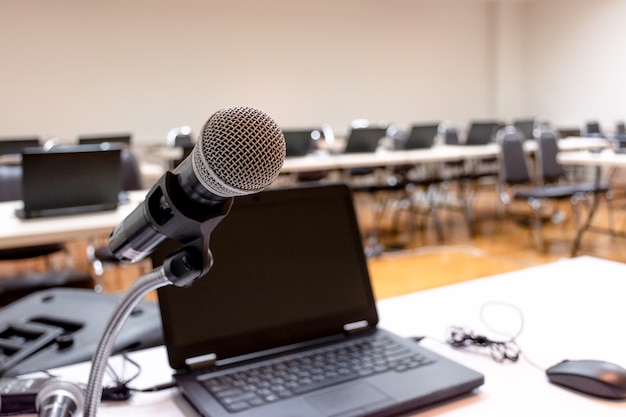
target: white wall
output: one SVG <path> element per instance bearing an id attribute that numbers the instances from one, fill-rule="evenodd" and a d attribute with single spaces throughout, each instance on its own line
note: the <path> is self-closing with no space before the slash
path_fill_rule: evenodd
<path id="1" fill-rule="evenodd" d="M 419 121 L 448 120 L 461 124 L 473 117 L 490 117 L 493 112 L 493 97 L 484 93 L 491 88 L 488 36 L 488 8 L 484 3 L 455 0 L 317 0 L 313 1 L 265 0 L 208 1 L 204 0 L 101 0 L 97 2 L 78 0 L 1 0 L 0 5 L 0 55 L 3 61 L 0 82 L 0 136 L 38 133 L 72 140 L 80 133 L 132 131 L 138 141 L 164 141 L 168 129 L 187 123 L 197 132 L 211 112 L 230 105 L 243 104 L 262 108 L 284 127 L 317 125 L 327 122 L 340 132 L 355 118 L 382 119 L 403 124 Z"/>
<path id="2" fill-rule="evenodd" d="M 626 2 L 622 0 L 540 0 L 492 2 L 488 0 L 176 0 L 1 0 L 0 5 L 0 136 L 36 134 L 54 135 L 71 142 L 78 134 L 131 131 L 139 142 L 164 142 L 168 129 L 187 123 L 197 132 L 211 112 L 236 103 L 254 106 L 266 111 L 283 127 L 312 126 L 327 122 L 341 133 L 355 117 L 395 122 L 403 126 L 420 121 L 445 120 L 464 128 L 470 119 L 538 116 L 560 125 L 578 125 L 588 118 L 597 118 L 607 125 L 626 117 L 626 59 L 624 48 L 626 37 Z"/>
<path id="3" fill-rule="evenodd" d="M 529 10 L 528 46 L 526 72 L 530 82 L 526 99 L 526 108 L 558 125 L 578 127 L 586 120 L 593 119 L 599 120 L 605 130 L 612 129 L 615 121 L 626 119 L 626 0 L 543 0 L 532 4 Z"/>

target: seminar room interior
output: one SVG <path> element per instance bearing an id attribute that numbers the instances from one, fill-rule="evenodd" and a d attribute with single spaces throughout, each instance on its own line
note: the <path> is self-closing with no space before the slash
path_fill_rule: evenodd
<path id="1" fill-rule="evenodd" d="M 352 131 L 376 127 L 384 130 L 373 153 L 390 153 L 407 141 L 414 126 L 437 126 L 428 146 L 445 146 L 447 128 L 455 128 L 462 147 L 474 124 L 491 124 L 488 141 L 495 143 L 509 128 L 524 134 L 523 143 L 533 143 L 542 132 L 552 132 L 562 146 L 558 154 L 619 152 L 626 110 L 625 2 L 617 0 L 436 0 L 200 1 L 27 1 L 7 0 L 0 3 L 0 50 L 4 59 L 0 81 L 0 140 L 36 138 L 42 146 L 59 147 L 76 144 L 81 136 L 127 136 L 142 175 L 137 189 L 147 189 L 182 157 L 189 142 L 175 142 L 176 134 L 194 143 L 210 114 L 235 104 L 255 107 L 269 114 L 284 131 L 313 130 L 310 151 L 316 154 L 341 154 Z M 583 223 L 596 202 L 592 225 L 580 236 L 571 198 L 549 203 L 537 215 L 527 200 L 504 201 L 499 151 L 485 157 L 462 161 L 463 178 L 452 161 L 415 165 L 418 180 L 397 186 L 405 173 L 393 166 L 377 166 L 370 178 L 351 177 L 346 169 L 327 170 L 320 181 L 290 171 L 280 175 L 273 186 L 297 186 L 300 182 L 345 180 L 353 185 L 376 298 L 383 298 L 581 255 L 624 261 L 624 241 L 619 235 L 624 219 L 619 165 L 601 166 L 562 160 L 563 181 L 609 181 L 609 195 L 594 193 L 577 203 Z M 151 267 L 146 262 L 130 265 L 94 260 L 94 250 L 107 242 L 108 232 L 100 231 L 84 236 L 65 235 L 61 251 L 11 259 L 11 241 L 2 246 L 7 252 L 0 270 L 9 301 L 40 288 L 57 285 L 39 281 L 16 286 L 14 277 L 43 274 L 70 266 L 82 274 L 79 280 L 61 285 L 85 285 L 106 292 L 120 292 Z M 525 154 L 535 186 L 539 183 L 537 147 Z M 485 175 L 475 175 L 478 164 L 484 162 Z M 3 164 L 15 165 L 15 159 L 5 154 Z M 423 174 L 431 181 L 424 189 Z"/>

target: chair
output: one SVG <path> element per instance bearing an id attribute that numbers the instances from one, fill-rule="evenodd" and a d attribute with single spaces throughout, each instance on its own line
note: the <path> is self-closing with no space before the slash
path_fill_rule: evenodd
<path id="1" fill-rule="evenodd" d="M 612 201 L 613 199 L 613 193 L 608 183 L 600 181 L 599 176 L 597 181 L 573 182 L 567 180 L 567 171 L 558 161 L 557 156 L 559 151 L 557 138 L 555 132 L 548 130 L 543 130 L 537 139 L 539 143 L 537 155 L 537 172 L 539 181 L 543 184 L 561 184 L 565 183 L 571 186 L 575 186 L 579 192 L 584 193 L 589 197 L 593 197 L 593 201 L 589 209 L 588 219 L 586 223 L 579 228 L 579 236 L 588 226 L 588 222 L 593 216 L 592 212 L 596 210 L 598 201 L 597 195 L 602 194 L 607 203 L 609 226 L 610 233 L 614 233 L 615 227 L 614 213 Z M 578 235 L 572 248 L 572 254 L 574 255 L 578 248 L 580 238 Z"/>
<path id="2" fill-rule="evenodd" d="M 458 184 L 460 202 L 460 206 L 463 211 L 470 235 L 474 235 L 476 231 L 476 219 L 473 207 L 473 203 L 478 189 L 486 183 L 490 185 L 497 182 L 499 170 L 497 157 L 495 158 L 482 158 L 468 162 L 463 160 L 444 163 L 444 171 L 442 175 L 448 184 L 454 182 Z M 463 141 L 457 128 L 450 125 L 442 125 L 441 134 L 444 145 L 461 146 L 483 146 L 494 142 L 495 134 L 502 123 L 496 121 L 480 122 L 471 122 L 466 138 Z"/>
<path id="3" fill-rule="evenodd" d="M 416 124 L 412 125 L 408 135 L 397 141 L 396 145 L 393 147 L 397 150 L 405 150 L 428 149 L 432 147 L 438 134 L 439 126 L 438 122 L 431 124 Z M 396 176 L 406 177 L 410 172 L 416 168 L 415 165 L 399 165 L 394 167 L 393 172 Z"/>
<path id="4" fill-rule="evenodd" d="M 358 128 L 351 128 L 347 138 L 346 145 L 343 152 L 346 153 L 373 153 L 377 151 L 381 141 L 386 135 L 387 127 L 360 127 Z M 359 176 L 371 174 L 375 171 L 374 168 L 354 168 L 349 170 L 350 176 Z"/>
<path id="5" fill-rule="evenodd" d="M 26 268 L 12 268 L 16 271 L 6 276 L 0 277 L 0 306 L 6 305 L 33 292 L 54 287 L 66 287 L 93 288 L 94 284 L 92 276 L 88 273 L 73 268 L 73 260 L 65 245 L 60 241 L 46 244 L 0 249 L 0 261 L 9 263 L 13 265 L 26 263 Z M 0 201 L 21 200 L 22 168 L 20 164 L 1 164 L 0 169 Z"/>
<path id="6" fill-rule="evenodd" d="M 167 146 L 173 148 L 181 148 L 182 152 L 181 158 L 176 159 L 171 162 L 172 168 L 175 167 L 183 161 L 192 151 L 195 145 L 195 142 L 192 136 L 191 128 L 188 126 L 184 126 L 180 127 L 174 128 L 168 132 L 166 140 Z"/>
<path id="7" fill-rule="evenodd" d="M 323 135 L 321 129 L 299 129 L 295 130 L 282 130 L 286 145 L 286 157 L 302 157 L 313 153 L 318 147 L 318 141 L 322 139 Z M 295 175 L 295 180 L 299 182 L 309 182 L 322 180 L 328 176 L 328 172 L 324 171 L 311 171 L 307 172 L 300 172 Z"/>
<path id="8" fill-rule="evenodd" d="M 619 152 L 623 152 L 626 147 L 626 124 L 622 121 L 618 121 L 615 125 L 615 130 L 611 138 L 614 144 L 614 148 Z"/>
<path id="9" fill-rule="evenodd" d="M 497 141 L 501 147 L 499 157 L 500 164 L 499 187 L 499 198 L 506 208 L 513 200 L 524 201 L 532 208 L 533 215 L 532 226 L 536 245 L 539 250 L 544 250 L 543 227 L 543 209 L 548 202 L 569 201 L 574 209 L 577 232 L 581 228 L 579 204 L 584 200 L 588 200 L 589 196 L 594 196 L 598 193 L 608 193 L 608 188 L 602 185 L 585 183 L 564 183 L 535 185 L 529 168 L 528 157 L 523 147 L 522 135 L 512 126 L 508 126 L 500 131 L 497 136 Z M 545 164 L 547 168 L 542 168 L 545 172 L 546 178 L 551 178 L 557 171 L 555 167 L 549 164 L 552 146 L 549 137 L 540 138 L 538 157 L 541 161 L 540 165 Z"/>
<path id="10" fill-rule="evenodd" d="M 465 146 L 476 146 L 487 145 L 495 142 L 495 138 L 498 131 L 502 128 L 503 124 L 498 121 L 474 121 L 470 123 L 470 125 L 464 144 Z M 497 158 L 483 158 L 477 161 L 476 160 L 476 165 L 473 169 L 475 177 L 497 176 Z"/>
<path id="11" fill-rule="evenodd" d="M 426 149 L 433 146 L 439 130 L 439 123 L 432 123 L 430 124 L 416 124 L 412 125 L 409 133 L 405 140 L 400 145 L 402 149 Z"/>

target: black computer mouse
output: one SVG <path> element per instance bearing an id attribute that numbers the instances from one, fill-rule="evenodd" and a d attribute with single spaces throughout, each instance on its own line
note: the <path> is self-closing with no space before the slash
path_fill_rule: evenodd
<path id="1" fill-rule="evenodd" d="M 595 397 L 607 399 L 626 399 L 626 369 L 614 363 L 598 360 L 565 360 L 554 365 L 546 370 L 548 380 L 552 383 L 578 391 Z"/>

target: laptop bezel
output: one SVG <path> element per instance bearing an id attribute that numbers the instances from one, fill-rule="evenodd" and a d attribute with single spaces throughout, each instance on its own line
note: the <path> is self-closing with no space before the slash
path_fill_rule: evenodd
<path id="1" fill-rule="evenodd" d="M 253 207 L 257 204 L 289 204 L 293 201 L 329 199 L 341 199 L 341 203 L 346 205 L 345 210 L 350 214 L 346 219 L 354 244 L 359 269 L 358 273 L 363 287 L 363 305 L 356 309 L 347 309 L 340 313 L 306 322 L 289 323 L 280 327 L 239 334 L 221 339 L 213 339 L 210 334 L 201 343 L 187 344 L 179 344 L 176 339 L 174 329 L 178 322 L 170 314 L 176 299 L 176 293 L 194 290 L 196 286 L 210 287 L 215 277 L 211 277 L 211 271 L 188 288 L 165 287 L 158 290 L 164 334 L 170 365 L 174 370 L 185 371 L 188 367 L 189 361 L 195 358 L 215 354 L 218 361 L 239 356 L 245 356 L 251 353 L 271 352 L 286 347 L 294 347 L 311 342 L 324 340 L 330 337 L 343 338 L 350 332 L 345 326 L 350 323 L 357 323 L 357 327 L 366 324 L 364 329 L 377 327 L 378 319 L 374 296 L 371 286 L 359 228 L 355 214 L 351 190 L 344 184 L 332 184 L 272 189 L 255 195 L 236 198 L 230 214 L 242 207 L 246 208 Z M 167 254 L 180 245 L 173 242 L 166 242 L 152 256 L 153 263 L 158 266 Z M 268 331 L 274 336 L 267 344 L 256 343 L 261 338 L 267 336 Z M 219 291 L 219 287 L 215 284 L 212 291 Z M 224 262 L 219 257 L 215 262 Z M 261 246 L 269 242 L 258 242 Z M 194 309 L 191 304 L 188 309 Z M 197 318 L 201 323 L 202 317 Z"/>

